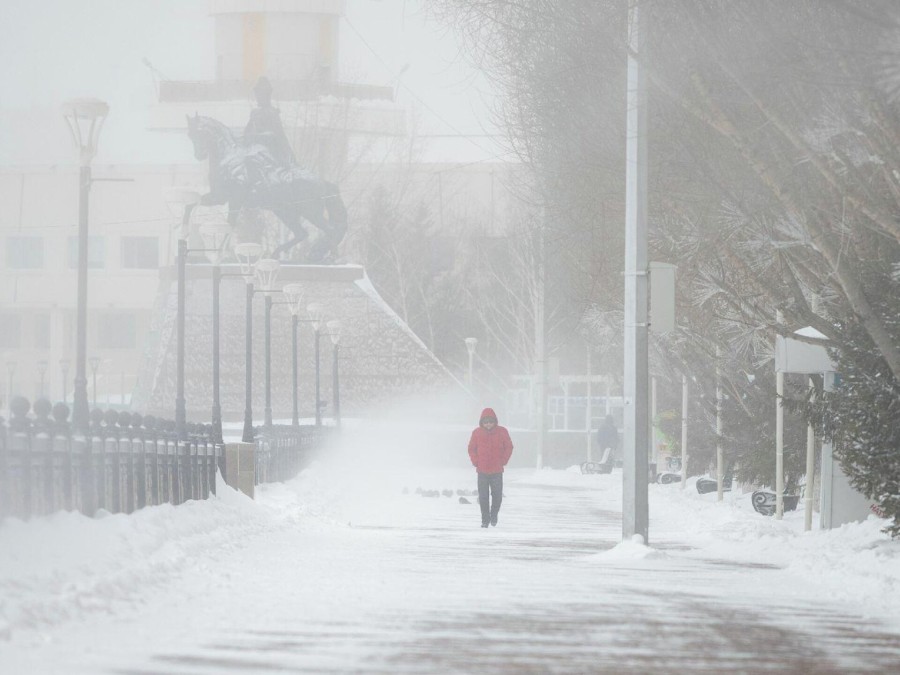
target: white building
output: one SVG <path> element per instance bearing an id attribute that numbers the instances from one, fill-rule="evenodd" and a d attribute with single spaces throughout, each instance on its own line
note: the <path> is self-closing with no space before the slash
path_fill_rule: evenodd
<path id="1" fill-rule="evenodd" d="M 158 293 L 160 268 L 173 264 L 179 215 L 170 211 L 163 198 L 168 187 L 205 185 L 205 166 L 189 158 L 185 115 L 198 113 L 218 119 L 242 132 L 254 104 L 250 89 L 261 74 L 273 81 L 276 103 L 298 159 L 324 177 L 339 182 L 351 213 L 351 242 L 354 212 L 364 206 L 368 192 L 380 182 L 390 189 L 402 175 L 431 205 L 440 222 L 462 222 L 495 234 L 502 228 L 501 214 L 509 197 L 502 184 L 510 165 L 494 162 L 459 165 L 410 161 L 397 165 L 389 148 L 408 148 L 406 112 L 394 102 L 394 88 L 341 82 L 338 71 L 339 17 L 344 8 L 343 0 L 209 0 L 210 14 L 215 26 L 216 78 L 208 81 L 158 81 L 158 100 L 149 112 L 145 144 L 179 148 L 171 163 L 158 162 L 159 148 L 154 146 L 155 163 L 142 162 L 139 152 L 129 164 L 94 164 L 90 206 L 88 325 L 88 399 L 94 396 L 92 365 L 96 367 L 98 403 L 128 404 Z M 74 373 L 78 195 L 78 173 L 72 149 L 72 166 L 46 165 L 0 167 L 0 355 L 7 380 L 0 393 L 5 412 L 9 390 L 32 399 L 43 393 L 54 399 L 71 396 Z"/>

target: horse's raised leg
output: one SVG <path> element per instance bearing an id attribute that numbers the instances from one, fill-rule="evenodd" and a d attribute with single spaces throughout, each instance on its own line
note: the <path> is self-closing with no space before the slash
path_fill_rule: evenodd
<path id="1" fill-rule="evenodd" d="M 307 239 L 308 233 L 302 223 L 302 219 L 282 209 L 273 210 L 273 212 L 292 233 L 294 237 L 278 246 L 271 255 L 276 258 L 301 242 Z"/>
<path id="2" fill-rule="evenodd" d="M 308 258 L 310 262 L 320 262 L 330 255 L 335 253 L 346 232 L 347 226 L 347 213 L 346 208 L 337 190 L 337 186 L 327 184 L 331 193 L 325 199 L 325 213 L 320 226 L 322 236 L 317 240 L 309 251 Z"/>

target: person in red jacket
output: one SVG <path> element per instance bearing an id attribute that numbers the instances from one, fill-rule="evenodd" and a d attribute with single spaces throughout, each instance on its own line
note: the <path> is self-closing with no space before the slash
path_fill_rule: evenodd
<path id="1" fill-rule="evenodd" d="M 503 471 L 512 454 L 513 447 L 507 428 L 497 425 L 497 417 L 492 408 L 485 408 L 481 414 L 479 426 L 472 432 L 468 447 L 469 456 L 477 471 L 479 500 L 482 517 L 482 527 L 487 528 L 488 524 L 496 526 L 500 507 L 502 502 L 503 480 Z"/>

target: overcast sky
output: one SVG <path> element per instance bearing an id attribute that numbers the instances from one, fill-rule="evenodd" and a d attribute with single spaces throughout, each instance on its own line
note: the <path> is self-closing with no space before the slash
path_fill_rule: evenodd
<path id="1" fill-rule="evenodd" d="M 156 96 L 149 64 L 167 79 L 212 79 L 214 75 L 213 20 L 208 14 L 208 0 L 0 0 L 0 139 L 0 164 L 72 163 L 75 159 L 58 112 L 58 104 L 70 97 L 93 96 L 110 102 L 111 111 L 101 144 L 98 162 L 149 162 L 184 161 L 177 143 L 159 143 L 159 137 L 145 132 L 148 108 Z M 480 135 L 488 131 L 488 88 L 483 78 L 466 64 L 450 31 L 425 19 L 419 0 L 347 0 L 346 18 L 340 23 L 341 80 L 396 85 L 405 64 L 398 102 L 417 108 L 424 133 Z M 477 138 L 455 142 L 446 159 L 482 158 L 498 151 L 489 139 Z"/>

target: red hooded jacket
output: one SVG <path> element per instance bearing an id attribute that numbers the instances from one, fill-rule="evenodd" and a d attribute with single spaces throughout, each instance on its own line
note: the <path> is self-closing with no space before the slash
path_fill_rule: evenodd
<path id="1" fill-rule="evenodd" d="M 469 456 L 478 473 L 490 474 L 503 472 L 503 468 L 510 459 L 513 447 L 507 428 L 497 425 L 489 430 L 480 425 L 472 433 L 468 447 Z M 486 417 L 498 418 L 491 408 L 486 408 L 481 414 L 480 420 Z"/>

